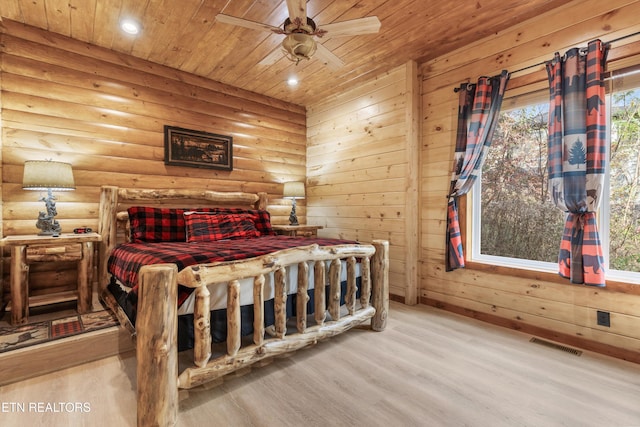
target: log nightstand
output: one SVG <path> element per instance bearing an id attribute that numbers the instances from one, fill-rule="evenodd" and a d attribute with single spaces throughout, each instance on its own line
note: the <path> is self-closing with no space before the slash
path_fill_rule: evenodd
<path id="1" fill-rule="evenodd" d="M 90 311 L 92 307 L 92 276 L 94 249 L 94 243 L 102 240 L 98 233 L 87 233 L 85 234 L 62 234 L 58 237 L 31 235 L 8 236 L 0 240 L 0 246 L 11 247 L 10 282 L 11 304 L 11 324 L 18 325 L 28 322 L 29 310 L 29 264 L 38 262 L 77 261 L 77 308 L 79 313 L 85 313 Z M 42 305 L 73 299 L 53 296 L 38 299 Z"/>
<path id="2" fill-rule="evenodd" d="M 273 225 L 272 228 L 280 235 L 294 236 L 305 237 L 317 237 L 317 230 L 322 229 L 324 226 L 304 225 Z"/>

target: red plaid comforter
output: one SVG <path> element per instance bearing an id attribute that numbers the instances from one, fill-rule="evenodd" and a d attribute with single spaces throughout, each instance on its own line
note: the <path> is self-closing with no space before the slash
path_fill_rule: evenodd
<path id="1" fill-rule="evenodd" d="M 141 267 L 145 265 L 167 263 L 176 263 L 179 271 L 191 265 L 213 262 L 244 259 L 263 255 L 280 250 L 300 246 L 306 246 L 315 243 L 322 246 L 359 243 L 354 241 L 324 238 L 311 238 L 280 236 L 265 236 L 251 239 L 224 240 L 212 242 L 189 243 L 183 242 L 141 243 L 125 243 L 115 248 L 108 261 L 108 271 L 123 284 L 131 288 L 133 293 L 137 293 L 138 273 Z M 179 307 L 193 290 L 180 285 L 178 297 Z"/>

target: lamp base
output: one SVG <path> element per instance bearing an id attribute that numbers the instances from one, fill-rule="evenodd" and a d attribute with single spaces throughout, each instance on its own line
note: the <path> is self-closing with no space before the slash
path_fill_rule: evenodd
<path id="1" fill-rule="evenodd" d="M 52 218 L 48 218 L 45 213 L 41 211 L 35 226 L 42 231 L 37 235 L 46 236 L 52 236 L 57 237 L 61 232 L 61 226 L 57 221 Z"/>
<path id="2" fill-rule="evenodd" d="M 52 194 L 51 190 L 49 188 L 47 197 L 42 197 L 40 200 L 45 202 L 45 204 L 47 211 L 40 211 L 36 224 L 36 227 L 42 231 L 38 235 L 57 237 L 61 234 L 61 226 L 55 218 L 57 211 L 55 205 L 55 198 Z"/>
<path id="3" fill-rule="evenodd" d="M 292 209 L 289 218 L 290 225 L 295 225 L 295 226 L 299 225 L 296 213 L 296 200 L 297 199 L 293 198 L 292 203 Z"/>

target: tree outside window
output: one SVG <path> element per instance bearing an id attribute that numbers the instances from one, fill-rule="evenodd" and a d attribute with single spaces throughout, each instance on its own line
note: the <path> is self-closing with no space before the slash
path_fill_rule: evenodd
<path id="1" fill-rule="evenodd" d="M 609 259 L 610 269 L 640 272 L 640 118 L 640 89 L 613 92 L 612 96 L 611 111 L 610 180 L 610 197 L 609 220 L 610 227 L 609 244 Z"/>

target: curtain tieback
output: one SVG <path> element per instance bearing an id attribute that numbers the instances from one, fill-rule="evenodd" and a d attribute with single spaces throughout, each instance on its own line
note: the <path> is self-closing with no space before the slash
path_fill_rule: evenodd
<path id="1" fill-rule="evenodd" d="M 574 237 L 578 237 L 576 235 L 584 230 L 585 222 L 585 217 L 586 213 L 582 212 L 584 213 L 572 213 L 573 217 L 572 222 L 573 233 L 572 233 Z"/>

